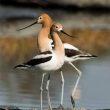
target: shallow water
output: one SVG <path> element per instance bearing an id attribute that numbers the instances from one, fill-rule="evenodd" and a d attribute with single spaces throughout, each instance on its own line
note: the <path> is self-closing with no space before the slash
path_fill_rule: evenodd
<path id="1" fill-rule="evenodd" d="M 76 107 L 82 107 L 82 106 L 90 109 L 103 108 L 110 108 L 110 94 L 109 96 L 110 90 L 110 85 L 109 87 L 110 79 L 110 59 L 109 54 L 105 56 L 100 56 L 97 58 L 92 59 L 75 63 L 76 66 L 82 71 L 82 75 L 78 88 L 80 91 L 80 96 L 76 101 Z M 0 105 L 7 105 L 27 107 L 40 107 L 40 92 L 39 87 L 40 89 L 41 74 L 34 71 L 26 71 L 6 69 L 1 69 L 0 76 Z M 64 100 L 64 106 L 73 108 L 72 107 L 70 99 L 70 96 L 76 80 L 77 78 L 77 73 L 68 65 L 64 65 L 63 70 L 65 81 Z M 57 73 L 51 75 L 50 91 L 52 106 L 53 107 L 59 106 L 60 101 L 61 85 L 60 75 L 57 71 Z M 43 101 L 43 105 L 44 107 L 48 107 L 46 95 L 46 91 L 45 90 L 44 92 Z M 44 91 L 45 87 L 46 81 L 45 79 L 44 86 Z M 48 77 L 44 78 L 47 79 L 47 78 Z"/>

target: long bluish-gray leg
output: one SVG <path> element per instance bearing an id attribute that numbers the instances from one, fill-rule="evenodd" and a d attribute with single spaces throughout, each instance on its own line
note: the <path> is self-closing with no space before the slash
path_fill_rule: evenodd
<path id="1" fill-rule="evenodd" d="M 62 70 L 60 70 L 61 78 L 62 91 L 61 92 L 61 100 L 60 107 L 64 108 L 63 107 L 63 102 L 64 90 L 64 78 Z"/>
<path id="2" fill-rule="evenodd" d="M 82 74 L 80 70 L 74 66 L 70 61 L 69 63 L 78 73 L 78 78 L 74 87 L 73 92 L 72 90 L 71 101 L 74 108 L 75 106 L 75 105 L 74 98 L 73 100 L 76 90 L 76 89 L 78 85 L 80 78 Z"/>
<path id="3" fill-rule="evenodd" d="M 41 106 L 41 110 L 43 110 L 42 103 L 42 98 L 43 86 L 44 77 L 46 74 L 47 73 L 43 73 L 42 78 L 40 90 L 40 94 Z"/>
<path id="4" fill-rule="evenodd" d="M 50 110 L 52 110 L 50 98 L 49 88 L 50 80 L 50 73 L 48 76 L 47 84 L 46 84 L 47 96 L 49 106 Z"/>

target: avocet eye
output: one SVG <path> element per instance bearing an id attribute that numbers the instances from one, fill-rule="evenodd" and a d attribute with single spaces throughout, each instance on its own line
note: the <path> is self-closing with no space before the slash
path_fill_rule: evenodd
<path id="1" fill-rule="evenodd" d="M 42 18 L 43 17 L 39 17 L 40 21 Z"/>

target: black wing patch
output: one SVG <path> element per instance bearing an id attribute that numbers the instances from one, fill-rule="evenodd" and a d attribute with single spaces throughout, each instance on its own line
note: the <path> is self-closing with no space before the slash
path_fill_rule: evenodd
<path id="1" fill-rule="evenodd" d="M 47 56 L 49 57 L 39 58 L 34 58 L 25 63 L 15 66 L 14 68 L 28 68 L 39 64 L 44 63 L 50 60 L 51 60 L 52 56 Z M 44 51 L 46 52 L 42 52 L 39 54 L 37 55 L 43 55 L 44 53 L 44 55 L 48 54 L 52 54 L 52 52 L 50 51 Z"/>
<path id="2" fill-rule="evenodd" d="M 65 49 L 65 56 L 70 57 L 78 55 L 82 54 L 81 53 L 81 52 L 76 50 L 70 49 Z"/>
<path id="3" fill-rule="evenodd" d="M 49 57 L 40 58 L 36 58 L 32 59 L 29 61 L 23 64 L 25 65 L 34 66 L 39 64 L 44 63 L 50 60 L 51 60 L 52 56 L 47 56 Z M 53 54 L 52 53 L 51 51 L 44 51 L 46 52 L 41 52 L 39 55 Z"/>
<path id="4" fill-rule="evenodd" d="M 44 63 L 50 60 L 51 60 L 52 56 L 50 56 L 48 57 L 36 59 L 33 59 L 23 64 L 25 65 L 34 66 L 39 64 Z"/>

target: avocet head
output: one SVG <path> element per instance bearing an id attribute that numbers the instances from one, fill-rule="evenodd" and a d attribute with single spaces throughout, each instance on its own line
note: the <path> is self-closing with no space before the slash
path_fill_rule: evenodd
<path id="1" fill-rule="evenodd" d="M 60 32 L 68 36 L 72 37 L 74 37 L 70 35 L 63 31 L 63 27 L 62 24 L 58 23 L 54 23 L 51 28 L 52 30 L 52 31 L 56 32 Z"/>
<path id="2" fill-rule="evenodd" d="M 63 30 L 63 28 L 61 24 L 59 23 L 54 23 L 51 28 L 53 30 L 51 31 L 57 32 L 61 32 L 59 31 Z"/>
<path id="3" fill-rule="evenodd" d="M 49 22 L 52 23 L 52 19 L 51 18 L 48 14 L 44 13 L 42 14 L 40 14 L 37 18 L 37 23 L 42 24 Z"/>
<path id="4" fill-rule="evenodd" d="M 19 31 L 27 28 L 32 26 L 33 25 L 37 24 L 48 25 L 48 24 L 51 25 L 52 24 L 52 20 L 50 16 L 48 14 L 44 13 L 42 14 L 41 14 L 37 17 L 36 21 L 29 25 L 23 28 L 17 30 Z"/>

